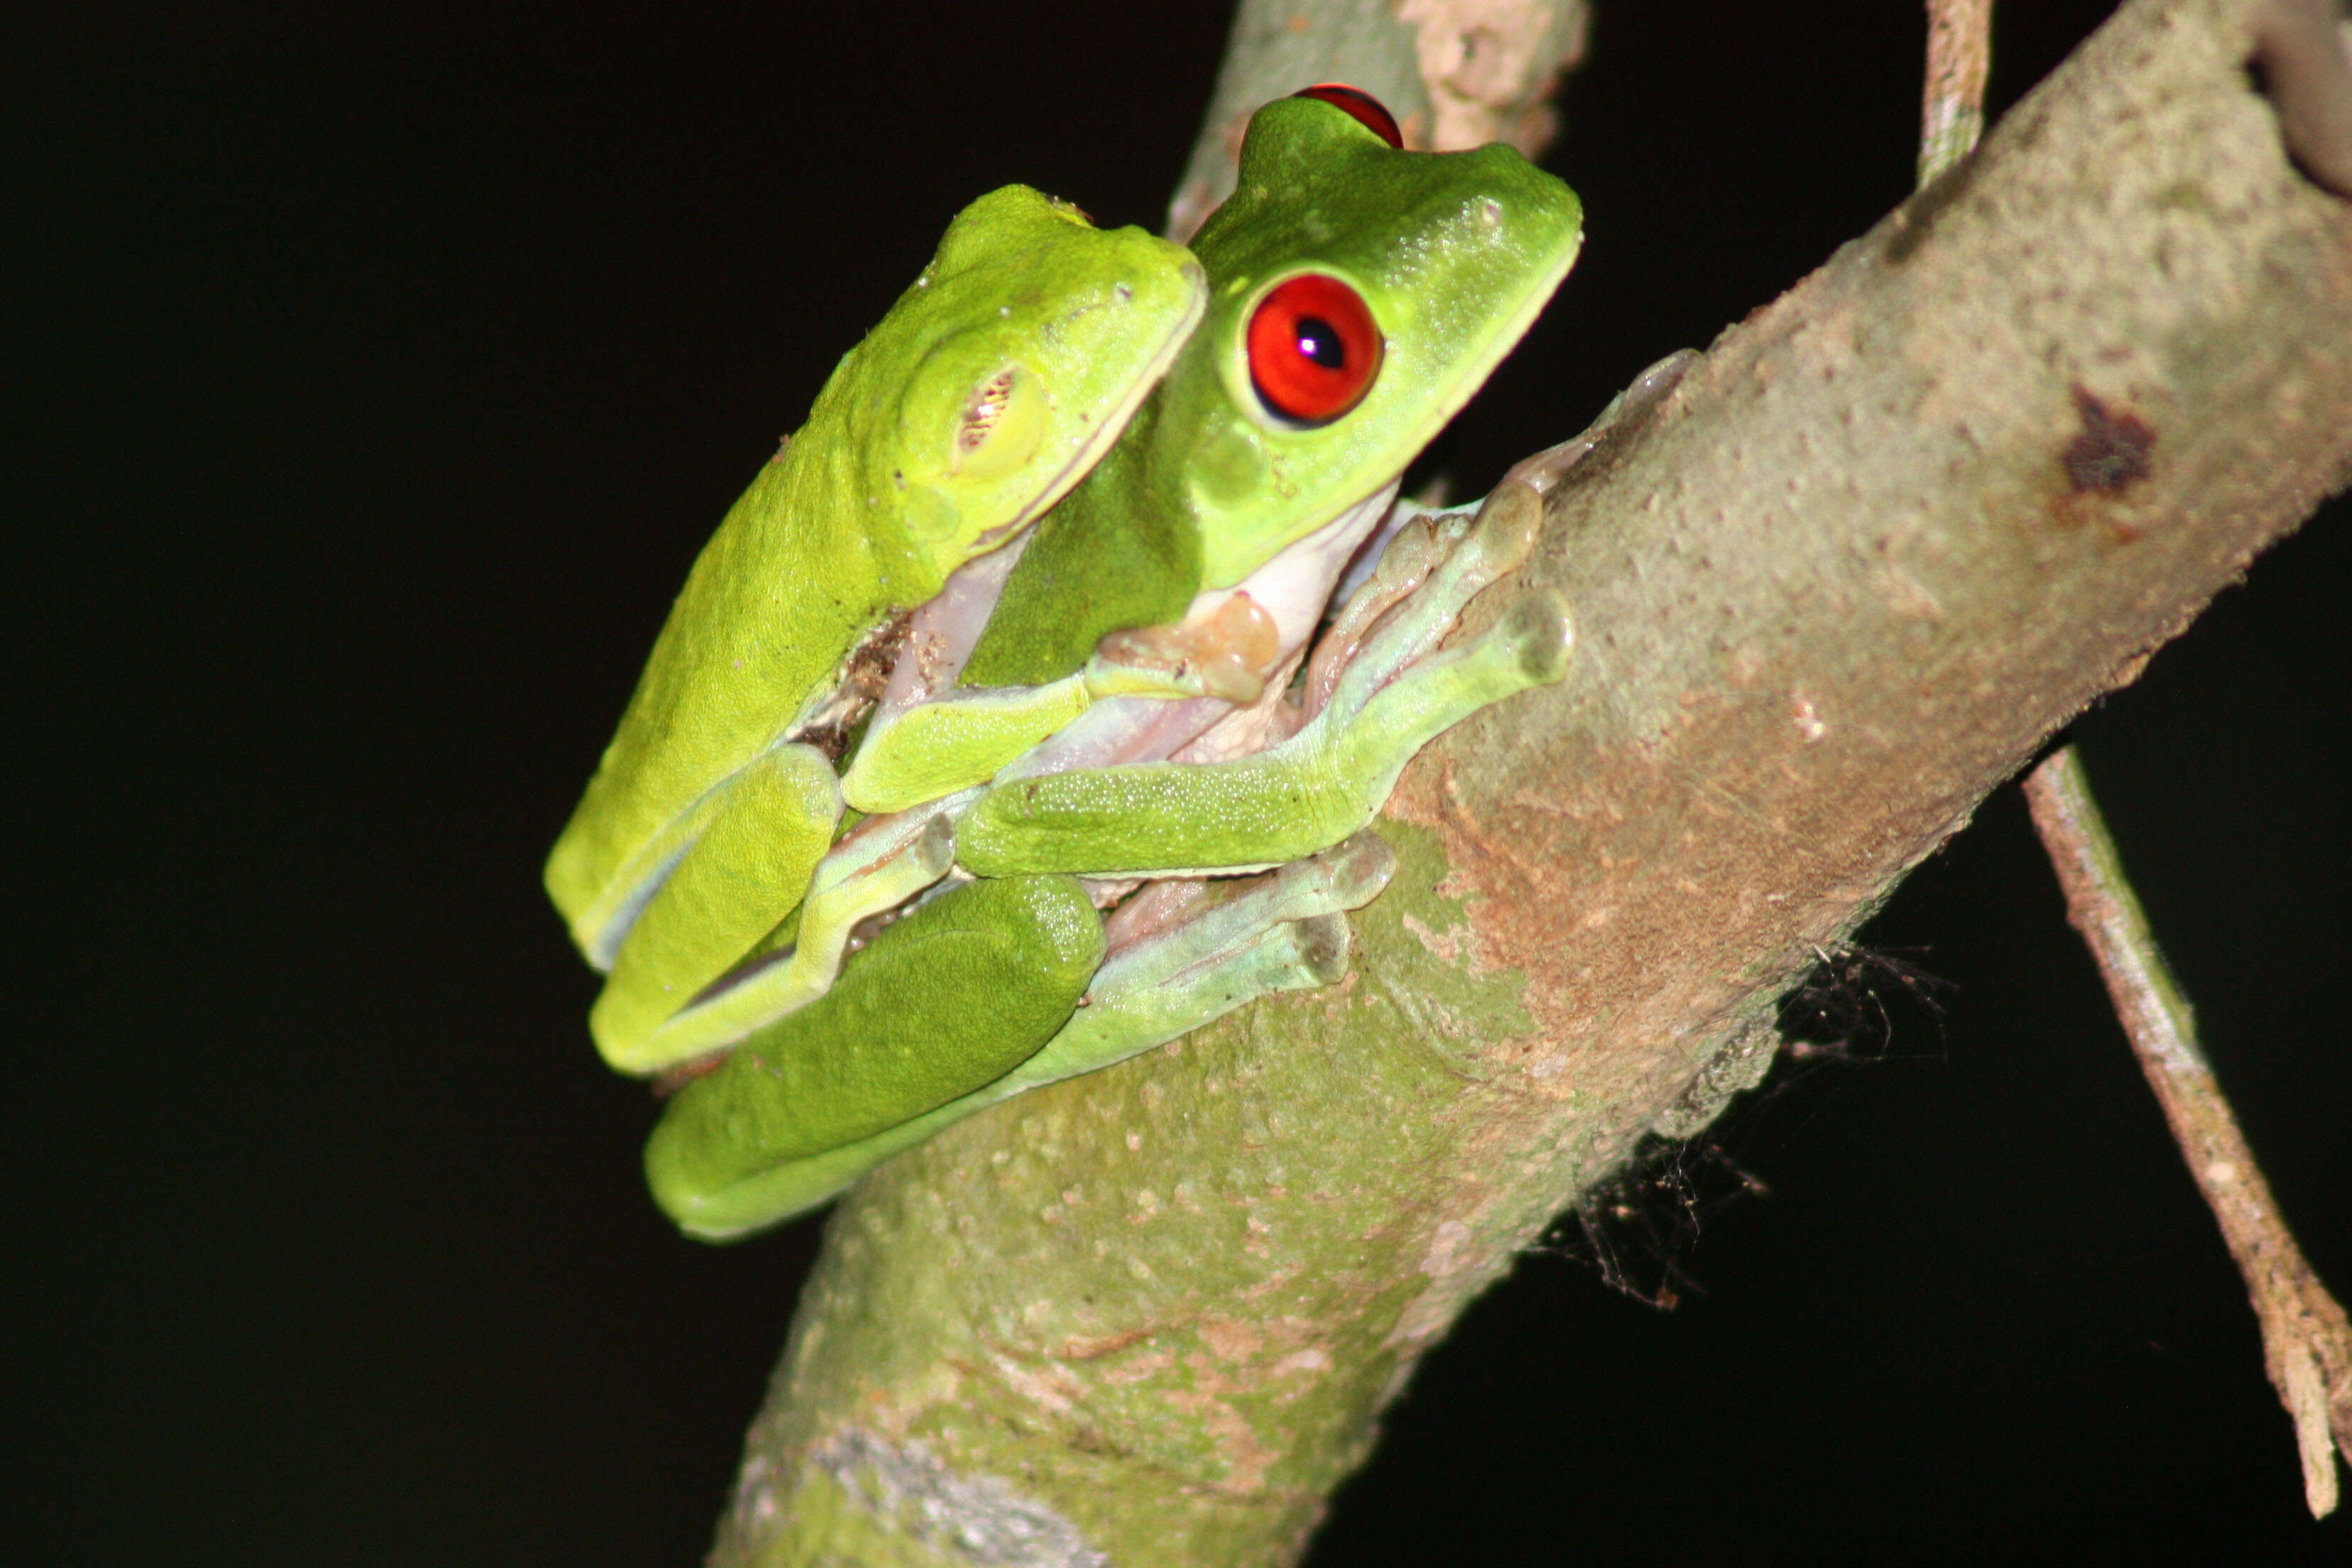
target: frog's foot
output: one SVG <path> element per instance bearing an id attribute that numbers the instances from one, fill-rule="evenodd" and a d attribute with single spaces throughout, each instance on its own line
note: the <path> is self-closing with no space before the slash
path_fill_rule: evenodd
<path id="1" fill-rule="evenodd" d="M 953 860 L 953 837 L 947 801 L 938 812 L 868 820 L 837 844 L 817 865 L 800 906 L 797 936 L 793 945 L 760 955 L 721 977 L 664 1021 L 648 1037 L 633 1071 L 651 1071 L 730 1046 L 760 1026 L 809 1005 L 833 986 L 853 931 L 861 922 L 898 906 L 945 877 Z"/>
<path id="2" fill-rule="evenodd" d="M 1368 579 L 1349 595 L 1311 652 L 1302 686 L 1297 731 L 1326 708 L 1340 673 L 1349 667 L 1377 624 L 1390 609 L 1417 590 L 1458 545 L 1474 521 L 1468 512 L 1422 513 L 1413 516 L 1386 542 Z"/>
<path id="3" fill-rule="evenodd" d="M 1085 892 L 1069 878 L 1025 877 L 963 884 L 929 901 L 876 938 L 820 1000 L 747 1037 L 715 1071 L 688 1084 L 671 1100 L 646 1152 L 647 1175 L 657 1202 L 689 1233 L 717 1239 L 758 1228 L 814 1205 L 885 1155 L 876 1152 L 836 1179 L 811 1184 L 810 1173 L 894 1134 L 993 1082 L 1036 1052 L 1071 1016 L 1104 954 L 1101 923 Z"/>
<path id="4" fill-rule="evenodd" d="M 1362 592 L 1390 594 L 1390 602 L 1357 630 L 1359 645 L 1329 679 L 1328 699 L 1305 729 L 1265 752 L 1224 763 L 1139 764 L 1009 780 L 990 789 L 958 826 L 958 859 L 983 877 L 1053 869 L 1102 877 L 1141 871 L 1175 875 L 1259 868 L 1307 856 L 1362 828 L 1384 804 L 1405 763 L 1433 737 L 1493 701 L 1564 677 L 1571 641 L 1567 606 L 1549 590 L 1522 597 L 1489 629 L 1461 647 L 1432 654 L 1472 596 L 1526 560 L 1536 541 L 1542 503 L 1531 485 L 1499 488 L 1474 521 L 1446 520 L 1413 547 L 1443 557 L 1415 567 L 1419 586 L 1398 595 L 1376 582 Z"/>
<path id="5" fill-rule="evenodd" d="M 1403 560 L 1392 574 L 1384 555 L 1381 569 L 1335 620 L 1334 635 L 1348 633 L 1322 685 L 1328 694 L 1318 700 L 1310 688 L 1310 731 L 1318 725 L 1349 725 L 1377 696 L 1418 665 L 1423 671 L 1440 661 L 1423 658 L 1453 629 L 1471 598 L 1528 560 L 1539 538 L 1542 512 L 1541 494 L 1527 482 L 1506 482 L 1490 494 L 1473 517 L 1453 512 L 1432 520 L 1428 538 L 1416 538 L 1411 529 L 1390 547 L 1403 547 Z M 1564 674 L 1568 643 L 1565 611 L 1562 606 L 1558 672 L 1547 677 L 1553 681 Z M 1440 658 L 1460 658 L 1468 647 Z"/>
<path id="6" fill-rule="evenodd" d="M 733 1065 L 748 1052 L 765 1052 L 770 1036 L 814 1034 L 869 987 L 887 992 L 896 982 L 895 928 L 846 971 L 833 997 L 747 1042 L 707 1089 L 698 1082 L 680 1094 L 647 1151 L 648 1174 L 661 1206 L 688 1233 L 716 1241 L 742 1235 L 814 1208 L 886 1160 L 976 1112 L 1032 1089 L 1112 1065 L 1185 1034 L 1259 996 L 1331 984 L 1345 973 L 1349 942 L 1345 914 L 1377 896 L 1394 870 L 1393 852 L 1370 834 L 1244 886 L 1174 926 L 1132 942 L 1082 981 L 1086 997 L 1040 1049 L 984 1085 L 860 1139 L 800 1157 L 746 1158 L 730 1131 L 754 1126 L 751 1100 L 768 1098 L 771 1076 Z M 935 1025 L 922 1043 L 931 1052 L 984 1018 L 1011 1048 L 990 1009 L 965 1006 L 961 1016 Z M 857 1047 L 833 1052 L 837 1060 L 871 1049 L 877 1037 L 837 1032 L 824 1037 Z M 876 1026 L 886 1048 L 905 1026 L 901 1014 Z M 1035 994 L 1034 974 L 1006 979 L 1010 993 Z M 980 889 L 1056 879 L 1016 878 L 1013 884 L 978 883 Z"/>
<path id="7" fill-rule="evenodd" d="M 1215 885 L 1227 895 L 1186 911 L 1179 923 L 1149 932 L 1113 925 L 1112 941 L 1120 942 L 1089 984 L 1086 1004 L 1047 1047 L 1014 1071 L 1020 1089 L 1096 1070 L 1190 1031 L 1260 995 L 1331 984 L 1345 973 L 1348 942 L 1344 912 L 1368 905 L 1395 873 L 1395 854 L 1379 836 L 1364 831 L 1334 847 L 1246 883 Z"/>

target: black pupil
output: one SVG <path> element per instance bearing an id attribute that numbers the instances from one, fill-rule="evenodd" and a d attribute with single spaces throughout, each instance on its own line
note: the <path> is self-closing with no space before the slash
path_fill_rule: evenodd
<path id="1" fill-rule="evenodd" d="M 1309 316 L 1300 318 L 1296 328 L 1297 353 L 1324 369 L 1336 371 L 1345 368 L 1346 358 L 1344 347 L 1337 331 L 1327 322 L 1320 319 Z"/>

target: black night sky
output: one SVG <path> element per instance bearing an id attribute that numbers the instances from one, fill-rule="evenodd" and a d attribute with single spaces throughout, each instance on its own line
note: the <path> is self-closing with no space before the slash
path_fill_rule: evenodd
<path id="1" fill-rule="evenodd" d="M 723 1250 L 679 1241 L 639 1187 L 646 1096 L 597 1064 L 582 1021 L 593 987 L 539 891 L 539 863 L 595 759 L 686 566 L 732 496 L 971 196 L 1017 179 L 1076 200 L 1100 222 L 1159 224 L 1223 47 L 1223 0 L 1148 5 L 217 5 L 140 8 L 97 3 L 0 20 L 6 91 L 15 675 L 9 680 L 26 931 L 5 1110 L 7 1534 L 23 1563 L 690 1563 L 703 1552 L 822 1221 Z M 1484 1301 L 1423 1369 L 1311 1557 L 1316 1568 L 1431 1563 L 2340 1562 L 2352 1525 L 2313 1526 L 2243 1294 L 2132 1064 L 2011 788 L 1906 887 L 1865 938 L 1931 980 L 1881 979 L 1850 1046 L 1783 1070 L 1683 1166 L 1700 1222 L 1666 1313 L 1604 1288 L 1570 1231 Z M 1768 302 L 1906 195 L 1924 24 L 1916 3 L 1638 5 L 1607 4 L 1550 163 L 1585 199 L 1585 256 L 1541 325 L 1435 454 L 1462 495 L 1583 424 L 1641 367 Z M 2314 1262 L 2352 1295 L 2343 597 L 2352 510 L 2339 500 L 2076 730 L 2225 1080 Z M 2105 15 L 2096 0 L 2010 5 L 1998 37 L 1996 108 L 2011 102 Z"/>

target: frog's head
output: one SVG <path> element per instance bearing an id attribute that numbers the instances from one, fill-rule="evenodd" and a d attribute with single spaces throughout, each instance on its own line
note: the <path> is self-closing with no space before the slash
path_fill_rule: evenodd
<path id="1" fill-rule="evenodd" d="M 922 570 L 942 578 L 963 562 L 1009 538 L 1053 505 L 1111 443 L 1199 321 L 1207 293 L 1201 267 L 1185 249 L 1134 227 L 1099 231 L 1075 207 L 1016 184 L 981 197 L 953 221 L 934 260 L 886 323 L 903 340 L 868 359 L 898 371 L 866 381 L 875 439 L 866 442 L 868 491 L 898 510 L 905 548 Z"/>
<path id="2" fill-rule="evenodd" d="M 1183 454 L 1181 481 L 1204 543 L 1204 586 L 1227 586 L 1395 477 L 1463 405 L 1531 324 L 1570 267 L 1580 242 L 1580 203 L 1565 184 L 1500 143 L 1455 154 L 1402 152 L 1382 132 L 1387 115 L 1336 101 L 1331 89 L 1262 107 L 1245 134 L 1235 193 L 1203 226 L 1193 245 L 1210 281 L 1209 311 L 1161 392 L 1160 451 Z"/>

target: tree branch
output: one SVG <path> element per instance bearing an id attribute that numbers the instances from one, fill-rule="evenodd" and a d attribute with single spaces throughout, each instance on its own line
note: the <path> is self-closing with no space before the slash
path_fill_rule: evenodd
<path id="1" fill-rule="evenodd" d="M 1520 575 L 1577 605 L 1580 645 L 1570 679 L 1458 729 L 1409 769 L 1382 827 L 1403 861 L 1389 894 L 1359 918 L 1356 972 L 1330 991 L 1263 1004 L 1159 1053 L 1007 1103 L 874 1173 L 834 1216 L 714 1561 L 1265 1563 L 1293 1557 L 1419 1356 L 1575 1195 L 1621 1165 L 1650 1131 L 1692 1132 L 1769 1063 L 1774 1000 L 2075 711 L 2132 674 L 2258 551 L 2352 477 L 2352 208 L 2299 174 L 2247 73 L 2256 7 L 2243 0 L 2132 0 L 1958 166 L 1720 341 L 1650 416 L 1615 430 L 1548 500 L 1548 550 Z"/>
<path id="2" fill-rule="evenodd" d="M 2261 1327 L 2268 1374 L 2294 1421 L 2310 1510 L 2316 1519 L 2334 1511 L 2338 1495 L 2336 1468 L 2338 1445 L 2352 1450 L 2352 1322 L 2310 1267 L 2293 1236 L 2197 1038 L 2193 1011 L 2165 963 L 2072 745 L 2059 749 L 2026 777 L 2024 794 L 2064 891 L 2070 918 L 2091 950 L 2133 1049 L 2249 1291 Z"/>

